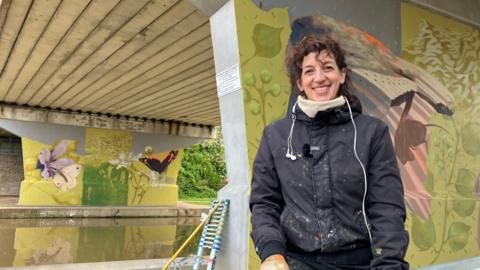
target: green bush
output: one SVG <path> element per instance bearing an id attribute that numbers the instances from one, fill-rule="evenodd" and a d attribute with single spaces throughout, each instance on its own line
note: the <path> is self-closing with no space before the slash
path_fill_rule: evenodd
<path id="1" fill-rule="evenodd" d="M 211 198 L 216 197 L 218 190 L 226 184 L 226 166 L 224 160 L 224 156 L 223 139 L 220 132 L 219 132 L 216 139 L 208 140 L 185 149 L 178 177 L 179 193 L 179 198 Z"/>

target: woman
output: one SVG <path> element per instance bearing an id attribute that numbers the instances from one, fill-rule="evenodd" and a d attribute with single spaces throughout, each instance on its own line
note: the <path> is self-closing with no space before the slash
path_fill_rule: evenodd
<path id="1" fill-rule="evenodd" d="M 260 269 L 408 269 L 408 263 L 403 260 L 408 242 L 408 233 L 404 230 L 405 212 L 402 183 L 387 126 L 380 120 L 361 114 L 361 105 L 358 99 L 348 92 L 349 77 L 344 55 L 338 44 L 332 38 L 309 35 L 287 50 L 286 64 L 293 91 L 301 92 L 289 116 L 266 127 L 254 163 L 250 204 L 253 240 L 258 254 L 263 262 Z"/>

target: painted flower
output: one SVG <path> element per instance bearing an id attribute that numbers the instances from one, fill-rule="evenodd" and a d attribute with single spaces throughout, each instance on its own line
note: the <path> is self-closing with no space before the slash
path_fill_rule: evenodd
<path id="1" fill-rule="evenodd" d="M 121 153 L 119 154 L 118 159 L 110 160 L 109 161 L 110 164 L 117 167 L 116 168 L 117 170 L 123 168 L 129 168 L 134 162 L 138 162 L 141 155 L 142 154 L 133 155 L 131 152 L 127 154 L 123 153 Z"/>
<path id="2" fill-rule="evenodd" d="M 63 140 L 55 146 L 53 150 L 43 149 L 38 156 L 37 168 L 41 170 L 41 174 L 44 179 L 49 179 L 55 176 L 59 171 L 68 166 L 75 164 L 74 160 L 67 158 L 58 158 L 66 152 L 68 145 L 68 141 Z"/>

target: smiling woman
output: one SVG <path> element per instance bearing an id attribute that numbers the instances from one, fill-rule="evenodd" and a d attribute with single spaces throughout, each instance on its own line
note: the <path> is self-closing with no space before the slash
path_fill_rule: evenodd
<path id="1" fill-rule="evenodd" d="M 288 116 L 266 127 L 254 162 L 250 203 L 253 240 L 258 254 L 262 261 L 261 270 L 300 269 L 304 270 L 317 269 L 352 269 L 399 270 L 408 269 L 408 263 L 403 260 L 408 242 L 408 234 L 404 231 L 405 212 L 402 183 L 387 125 L 378 119 L 362 114 L 362 108 L 359 100 L 349 92 L 349 78 L 344 53 L 336 41 L 327 36 L 306 35 L 287 47 L 286 62 L 292 90 L 301 93 Z"/>
<path id="2" fill-rule="evenodd" d="M 311 52 L 306 56 L 304 58 L 302 65 L 302 72 L 301 77 L 297 82 L 299 90 L 305 93 L 308 99 L 314 101 L 327 101 L 332 99 L 337 96 L 340 85 L 345 82 L 346 72 L 346 68 L 339 69 L 332 54 L 323 49 L 320 53 L 315 52 Z"/>

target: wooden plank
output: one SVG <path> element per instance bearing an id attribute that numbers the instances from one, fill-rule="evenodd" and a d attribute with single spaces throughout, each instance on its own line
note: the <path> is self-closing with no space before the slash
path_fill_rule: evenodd
<path id="1" fill-rule="evenodd" d="M 36 44 L 57 8 L 61 0 L 46 0 L 44 1 L 35 1 L 32 6 L 20 31 L 7 63 L 0 79 L 0 99 L 3 101 L 12 102 L 12 100 L 6 100 L 5 98 L 13 82 L 34 48 Z"/>
<path id="2" fill-rule="evenodd" d="M 218 108 L 218 98 L 210 96 L 206 96 L 200 100 L 190 99 L 187 106 L 183 106 L 178 108 L 174 108 L 170 111 L 158 111 L 154 113 L 146 115 L 151 115 L 151 117 L 156 118 L 160 116 L 164 117 L 166 116 L 170 118 L 176 118 L 187 115 L 195 115 L 199 114 L 203 110 L 207 110 L 207 108 Z"/>
<path id="3" fill-rule="evenodd" d="M 132 79 L 136 74 L 138 76 L 147 71 L 143 68 L 140 70 L 137 64 L 126 59 L 137 53 L 142 53 L 141 50 L 150 42 L 152 42 L 170 28 L 174 27 L 174 25 L 189 15 L 194 11 L 193 7 L 186 1 L 181 1 L 160 16 L 147 28 L 139 32 L 137 37 L 127 44 L 113 55 L 106 61 L 97 67 L 85 78 L 71 89 L 68 91 L 73 91 L 78 93 L 75 100 L 75 106 L 82 107 L 88 103 L 97 99 L 109 93 L 114 89 Z M 97 70 L 108 70 L 103 76 L 98 76 Z M 154 57 L 145 55 L 145 62 L 152 61 Z M 64 104 L 65 107 L 71 107 L 71 104 Z M 84 84 L 91 83 L 87 86 Z M 130 75 L 132 72 L 134 75 Z"/>
<path id="4" fill-rule="evenodd" d="M 158 99 L 168 100 L 168 97 L 175 94 L 175 91 L 185 91 L 189 87 L 194 87 L 200 84 L 204 85 L 213 81 L 215 81 L 214 70 L 209 69 L 207 71 L 197 75 L 193 76 L 188 79 L 171 86 L 164 89 L 159 89 L 154 93 L 148 96 L 131 102 L 127 105 L 122 108 L 121 109 L 122 114 L 126 114 L 133 113 L 146 110 L 138 109 L 138 107 L 142 107 L 147 108 L 152 105 L 152 103 L 158 102 L 157 98 Z"/>
<path id="5" fill-rule="evenodd" d="M 118 3 L 121 0 L 92 0 L 80 17 L 75 22 L 54 50 L 43 63 L 38 71 L 28 83 L 21 94 L 17 99 L 18 104 L 38 105 L 38 103 L 32 103 L 31 99 L 46 82 L 74 53 L 92 32 L 95 28 L 108 14 Z"/>
<path id="6" fill-rule="evenodd" d="M 192 91 L 188 91 L 180 92 L 179 91 L 177 95 L 172 97 L 167 100 L 162 100 L 155 104 L 150 106 L 150 111 L 142 114 L 147 115 L 161 115 L 166 112 L 174 112 L 179 111 L 186 107 L 189 107 L 191 104 L 204 103 L 204 104 L 210 102 L 205 98 L 213 99 L 217 103 L 216 87 L 216 83 L 212 82 L 201 87 L 196 88 Z"/>
<path id="7" fill-rule="evenodd" d="M 0 35 L 0 76 L 2 76 L 10 54 L 13 47 L 14 46 L 22 26 L 30 8 L 33 0 L 17 1 L 13 2 L 13 4 L 11 0 L 3 0 L 1 4 L 0 17 L 2 25 Z M 4 95 L 3 91 L 7 91 L 0 83 L 0 96 Z"/>
<path id="8" fill-rule="evenodd" d="M 153 98 L 148 102 L 140 103 L 140 105 L 128 110 L 124 110 L 120 109 L 121 114 L 128 115 L 140 115 L 145 116 L 149 112 L 153 110 L 157 109 L 156 104 L 162 101 L 169 103 L 169 99 L 176 97 L 178 91 L 195 91 L 195 90 L 206 86 L 213 83 L 211 80 L 201 80 L 195 84 L 185 85 L 180 88 L 175 85 L 167 90 L 164 94 L 157 98 Z"/>
<path id="9" fill-rule="evenodd" d="M 78 69 L 81 64 L 91 55 L 97 51 L 102 46 L 120 29 L 126 24 L 147 4 L 149 0 L 122 0 L 114 8 L 96 27 L 80 45 L 72 53 L 54 74 L 38 89 L 28 103 L 32 105 L 48 106 L 50 102 L 44 102 L 71 73 Z"/>
<path id="10" fill-rule="evenodd" d="M 179 82 L 206 70 L 214 67 L 210 49 L 192 58 L 187 58 L 186 61 L 178 62 L 177 65 L 168 69 L 166 68 L 159 69 L 158 75 L 144 81 L 132 80 L 134 87 L 128 87 L 133 84 L 129 83 L 111 92 L 110 99 L 101 101 L 91 106 L 101 111 L 107 108 L 120 108 L 126 105 L 131 101 L 133 96 L 137 99 L 149 96 L 157 91 L 156 89 L 162 89 Z M 177 59 L 171 58 L 170 61 L 166 62 L 167 66 L 174 65 Z M 179 55 L 179 58 L 183 58 L 184 55 Z"/>
<path id="11" fill-rule="evenodd" d="M 7 13 L 11 4 L 11 0 L 2 0 L 4 1 L 0 1 L 0 37 L 7 17 Z"/>
<path id="12" fill-rule="evenodd" d="M 159 82 L 163 79 L 165 73 L 170 73 L 174 68 L 178 73 L 183 71 L 178 69 L 178 65 L 186 61 L 190 61 L 192 66 L 196 64 L 196 59 L 204 59 L 213 57 L 213 53 L 211 49 L 211 43 L 210 36 L 196 43 L 190 44 L 191 46 L 183 48 L 179 54 L 170 56 L 170 58 L 165 59 L 164 54 L 160 53 L 150 58 L 144 62 L 136 66 L 132 66 L 131 70 L 124 74 L 119 76 L 113 80 L 95 90 L 88 90 L 94 93 L 78 103 L 78 106 L 82 109 L 85 107 L 99 106 L 104 108 L 118 101 L 120 97 L 118 95 L 128 94 L 127 91 L 132 88 L 153 79 Z"/>
<path id="13" fill-rule="evenodd" d="M 132 51 L 138 47 L 137 44 L 133 44 L 133 49 L 130 48 L 129 43 L 125 47 L 125 53 L 123 50 L 119 50 L 120 56 L 112 58 L 112 66 L 119 65 L 113 73 L 115 77 L 115 72 L 121 74 L 135 66 L 147 60 L 163 49 L 173 44 L 181 38 L 189 34 L 191 30 L 201 26 L 207 24 L 208 20 L 204 15 L 198 12 L 194 12 L 160 35 L 155 37 L 157 38 L 149 43 L 142 49 L 130 57 Z M 80 82 L 53 102 L 52 101 L 52 106 L 57 107 L 68 108 L 77 103 L 90 94 L 89 91 L 82 91 L 83 88 L 91 84 L 90 80 L 94 80 L 100 78 L 98 74 L 104 73 L 102 68 L 108 69 L 110 67 L 106 66 L 100 65 L 91 72 L 89 78 L 84 81 L 86 83 Z M 170 14 L 171 17 L 168 21 L 176 22 L 176 14 Z M 151 27 L 159 27 L 161 26 L 156 24 Z M 209 33 L 209 29 L 205 31 L 207 36 Z M 163 23 L 163 20 L 158 21 Z M 122 55 L 123 52 L 125 56 Z"/>
<path id="14" fill-rule="evenodd" d="M 219 112 L 212 111 L 200 117 L 196 116 L 189 117 L 182 120 L 188 123 L 194 123 L 206 125 L 215 126 L 220 126 L 221 122 L 220 120 L 220 116 Z"/>
<path id="15" fill-rule="evenodd" d="M 170 99 L 177 97 L 180 91 L 194 91 L 207 85 L 214 83 L 215 82 L 204 75 L 200 74 L 193 77 L 199 78 L 204 77 L 203 79 L 200 79 L 196 82 L 186 81 L 176 84 L 172 85 L 172 86 L 162 90 L 163 93 L 146 100 L 141 100 L 137 101 L 139 105 L 135 106 L 130 103 L 128 105 L 129 108 L 122 108 L 118 110 L 121 114 L 130 115 L 143 115 L 148 112 L 152 110 L 152 107 L 163 101 L 170 105 Z"/>
<path id="16" fill-rule="evenodd" d="M 62 1 L 59 8 L 48 24 L 45 31 L 38 41 L 35 47 L 16 78 L 5 99 L 15 103 L 23 90 L 30 80 L 41 66 L 45 60 L 52 52 L 73 24 L 77 18 L 89 3 L 89 0 L 84 0 L 80 1 Z"/>
<path id="17" fill-rule="evenodd" d="M 171 17 L 170 20 L 158 20 L 159 17 L 162 18 L 162 14 L 170 8 L 177 0 L 164 0 L 162 1 L 152 1 L 146 6 L 111 38 L 106 42 L 96 51 L 91 55 L 71 74 L 59 85 L 51 95 L 43 101 L 51 107 L 58 108 L 56 107 L 70 108 L 64 104 L 70 101 L 75 103 L 90 92 L 81 90 L 97 80 L 103 76 L 114 67 L 123 62 L 153 40 L 166 29 L 174 25 L 179 18 Z M 156 24 L 161 21 L 161 25 Z M 149 54 L 144 56 L 148 58 Z M 154 27 L 158 28 L 158 32 Z"/>
<path id="18" fill-rule="evenodd" d="M 192 108 L 182 114 L 164 115 L 162 115 L 162 119 L 168 119 L 182 121 L 192 123 L 200 123 L 199 119 L 211 117 L 217 114 L 220 115 L 220 112 L 215 104 L 213 104 L 206 107 L 200 107 Z"/>
<path id="19" fill-rule="evenodd" d="M 218 107 L 218 100 L 216 88 L 216 84 L 214 83 L 210 84 L 195 90 L 198 90 L 193 93 L 186 93 L 182 95 L 177 96 L 168 100 L 168 104 L 156 104 L 151 107 L 152 111 L 145 115 L 162 115 L 167 113 L 173 113 L 182 112 L 183 108 L 188 110 L 199 104 L 208 105 L 206 104 L 216 103 Z"/>
<path id="20" fill-rule="evenodd" d="M 198 119 L 203 119 L 216 115 L 220 115 L 220 112 L 218 106 L 212 106 L 210 107 L 206 107 L 203 109 L 199 109 L 196 113 L 190 114 L 191 115 L 187 118 L 185 118 L 189 121 L 196 119 L 195 122 L 198 122 Z"/>
<path id="21" fill-rule="evenodd" d="M 185 108 L 190 108 L 194 105 L 200 103 L 205 104 L 209 102 L 209 98 L 211 99 L 214 94 L 212 96 L 212 91 L 215 87 L 215 83 L 210 83 L 200 87 L 196 88 L 187 92 L 180 93 L 179 92 L 177 96 L 171 97 L 167 100 L 159 100 L 159 102 L 154 104 L 149 107 L 149 111 L 141 113 L 144 115 L 149 117 L 175 113 Z"/>

